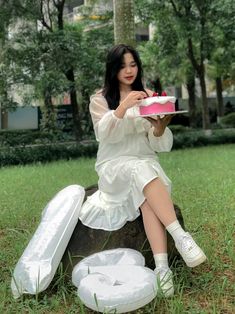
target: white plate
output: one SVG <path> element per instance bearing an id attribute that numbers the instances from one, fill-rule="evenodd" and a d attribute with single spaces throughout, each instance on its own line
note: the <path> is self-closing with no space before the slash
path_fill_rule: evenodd
<path id="1" fill-rule="evenodd" d="M 164 112 L 156 114 L 154 112 L 154 114 L 138 115 L 138 117 L 149 117 L 160 116 L 165 115 L 163 116 L 167 115 L 171 115 L 183 113 L 188 113 L 188 111 L 186 110 L 179 110 L 181 111 L 168 112 Z"/>

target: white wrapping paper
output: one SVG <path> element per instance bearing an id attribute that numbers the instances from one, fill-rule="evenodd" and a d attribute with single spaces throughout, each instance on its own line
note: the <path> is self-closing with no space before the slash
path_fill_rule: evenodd
<path id="1" fill-rule="evenodd" d="M 43 211 L 41 221 L 38 227 L 29 243 L 18 262 L 14 270 L 11 285 L 12 292 L 14 297 L 17 298 L 24 293 L 32 294 L 36 294 L 46 289 L 52 280 L 66 248 L 78 220 L 78 214 L 84 199 L 85 193 L 84 188 L 78 185 L 70 185 L 59 192 L 47 205 Z"/>
<path id="2" fill-rule="evenodd" d="M 78 289 L 77 293 L 79 297 L 85 305 L 95 311 L 109 313 L 124 313 L 136 310 L 152 301 L 156 295 L 157 291 L 157 282 L 155 273 L 147 267 L 144 267 L 145 261 L 141 253 L 132 249 L 118 248 L 120 249 L 109 250 L 93 254 L 85 258 L 75 266 L 72 275 L 72 282 Z"/>

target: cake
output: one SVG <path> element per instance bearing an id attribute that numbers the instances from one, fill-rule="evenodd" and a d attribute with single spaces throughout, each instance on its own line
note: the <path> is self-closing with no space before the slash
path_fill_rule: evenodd
<path id="1" fill-rule="evenodd" d="M 155 96 L 153 93 L 153 96 L 145 98 L 137 105 L 132 107 L 127 110 L 127 117 L 130 118 L 145 117 L 149 117 L 157 119 L 160 115 L 160 118 L 164 117 L 165 115 L 187 113 L 189 111 L 185 110 L 179 110 L 178 101 L 175 96 L 168 96 L 164 95 L 160 96 Z"/>
<path id="2" fill-rule="evenodd" d="M 142 100 L 139 106 L 139 112 L 140 116 L 145 116 L 161 114 L 174 113 L 176 110 L 176 98 L 172 96 L 156 96 L 152 97 L 148 97 Z"/>

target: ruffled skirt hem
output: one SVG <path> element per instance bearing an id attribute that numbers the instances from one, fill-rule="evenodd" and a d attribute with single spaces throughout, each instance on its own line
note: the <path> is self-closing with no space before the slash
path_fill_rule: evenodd
<path id="1" fill-rule="evenodd" d="M 144 194 L 141 194 L 133 200 L 132 197 L 127 198 L 124 202 L 122 201 L 121 205 L 117 204 L 107 204 L 103 206 L 97 205 L 103 203 L 103 197 L 102 192 L 98 190 L 98 191 L 88 198 L 84 204 L 79 214 L 79 218 L 84 225 L 89 227 L 93 229 L 101 229 L 107 231 L 112 231 L 117 230 L 123 227 L 126 223 L 126 222 L 135 220 L 140 214 L 140 210 L 139 209 L 145 200 Z M 149 180 L 149 182 L 153 180 L 156 176 Z M 148 184 L 148 182 L 145 183 Z"/>
<path id="2" fill-rule="evenodd" d="M 119 191 L 118 194 L 114 187 L 112 193 L 104 192 L 99 190 L 89 197 L 83 205 L 79 213 L 79 218 L 84 225 L 94 229 L 100 229 L 108 231 L 113 231 L 122 228 L 126 223 L 126 222 L 135 220 L 140 214 L 140 210 L 139 209 L 145 200 L 143 192 L 145 186 L 154 179 L 158 177 L 162 179 L 168 190 L 170 193 L 170 181 L 167 177 L 158 163 L 154 164 L 145 163 L 143 168 L 143 161 L 134 164 L 136 165 L 131 169 L 129 182 L 123 187 L 123 191 Z M 114 185 L 118 183 L 116 180 Z"/>

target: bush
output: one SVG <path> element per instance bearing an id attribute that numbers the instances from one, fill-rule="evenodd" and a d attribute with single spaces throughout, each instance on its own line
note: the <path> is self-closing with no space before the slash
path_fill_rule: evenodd
<path id="1" fill-rule="evenodd" d="M 71 144 L 68 145 L 62 144 L 34 145 L 35 146 L 21 148 L 17 147 L 3 148 L 5 149 L 0 150 L 0 166 L 17 165 L 21 165 L 38 162 L 46 162 L 55 161 L 61 159 L 67 160 L 80 157 L 92 157 L 96 155 L 97 149 L 97 143 L 93 141 L 89 143 Z"/>
<path id="2" fill-rule="evenodd" d="M 5 147 L 0 150 L 0 166 L 17 165 L 21 164 L 21 165 L 38 162 L 48 162 L 63 159 L 67 160 L 82 157 L 95 157 L 97 152 L 98 145 L 96 141 L 92 140 L 78 143 L 55 143 L 43 144 L 21 147 Z M 174 134 L 174 140 L 173 149 L 189 148 L 210 145 L 230 143 L 235 143 L 235 129 L 224 129 L 212 130 L 212 134 L 210 136 L 206 135 L 203 130 L 197 131 L 187 131 L 186 129 L 182 129 Z"/>
<path id="3" fill-rule="evenodd" d="M 184 133 L 194 130 L 189 127 L 181 125 L 169 125 L 169 127 L 173 133 L 173 134 Z"/>
<path id="4" fill-rule="evenodd" d="M 222 126 L 227 127 L 233 127 L 234 129 L 235 125 L 235 112 L 228 114 L 222 117 L 220 122 Z"/>
<path id="5" fill-rule="evenodd" d="M 174 136 L 174 140 L 173 149 L 178 149 L 192 147 L 196 147 L 209 145 L 222 144 L 231 143 L 235 143 L 235 129 L 221 129 L 215 130 L 217 129 L 213 130 L 211 135 L 206 135 L 203 130 L 199 131 L 191 131 L 193 132 L 175 134 Z"/>
<path id="6" fill-rule="evenodd" d="M 64 141 L 75 140 L 74 136 L 68 133 L 62 132 L 44 132 L 37 130 L 1 130 L 0 133 L 0 147 L 11 147 L 38 144 L 42 143 L 42 144 L 58 142 Z"/>

